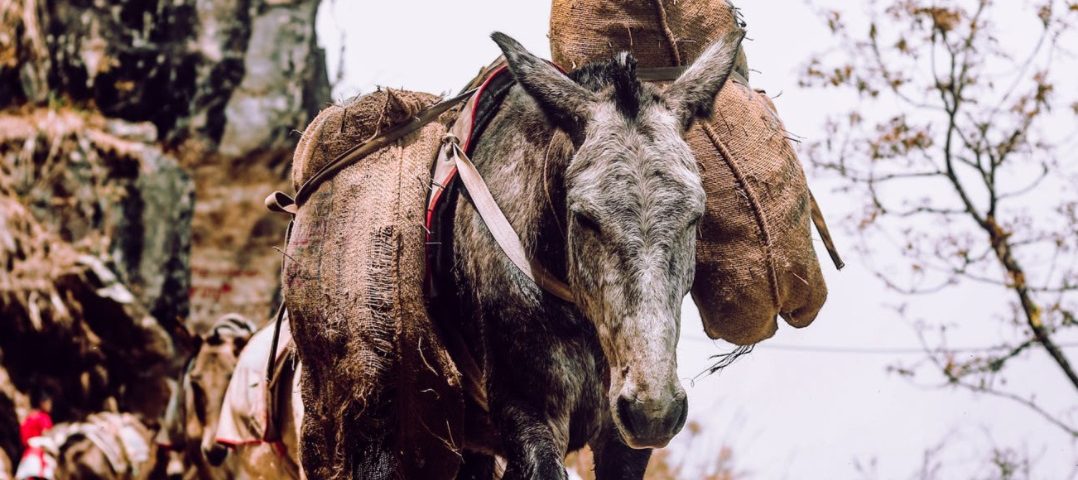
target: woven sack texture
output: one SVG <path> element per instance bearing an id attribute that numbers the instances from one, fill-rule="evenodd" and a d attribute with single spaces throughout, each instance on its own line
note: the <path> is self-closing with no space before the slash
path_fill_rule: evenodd
<path id="1" fill-rule="evenodd" d="M 451 439 L 460 436 L 463 411 L 459 374 L 436 333 L 424 303 L 423 290 L 425 236 L 422 224 L 432 163 L 446 127 L 436 121 L 353 164 L 320 185 L 296 214 L 285 256 L 282 282 L 295 340 L 303 365 L 302 388 L 305 416 L 302 432 L 302 452 L 307 478 L 337 479 L 356 478 L 454 478 L 461 458 Z M 306 129 L 295 151 L 292 179 L 296 187 L 344 151 L 406 121 L 438 98 L 427 94 L 402 91 L 379 91 L 324 110 Z"/>

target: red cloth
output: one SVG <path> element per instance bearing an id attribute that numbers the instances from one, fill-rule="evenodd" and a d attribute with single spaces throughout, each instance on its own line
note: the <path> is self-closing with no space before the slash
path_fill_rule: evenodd
<path id="1" fill-rule="evenodd" d="M 53 423 L 49 414 L 43 411 L 35 410 L 29 414 L 20 427 L 21 440 L 24 448 L 29 448 L 28 442 L 32 438 L 41 436 L 53 427 Z"/>

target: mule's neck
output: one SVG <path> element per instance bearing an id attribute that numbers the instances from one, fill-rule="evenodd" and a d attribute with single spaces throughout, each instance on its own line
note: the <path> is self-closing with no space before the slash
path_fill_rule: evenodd
<path id="1" fill-rule="evenodd" d="M 508 94 L 499 113 L 493 118 L 473 150 L 472 159 L 488 185 L 495 199 L 520 237 L 527 253 L 558 278 L 564 279 L 566 274 L 566 213 L 564 171 L 574 151 L 569 137 L 551 124 L 536 102 L 516 85 Z M 501 254 L 491 237 L 489 244 L 462 245 L 462 248 L 493 248 L 490 253 Z"/>

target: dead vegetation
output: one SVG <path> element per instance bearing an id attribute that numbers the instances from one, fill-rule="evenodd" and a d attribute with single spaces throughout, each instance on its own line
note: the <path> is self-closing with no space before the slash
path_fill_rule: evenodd
<path id="1" fill-rule="evenodd" d="M 118 218 L 136 197 L 143 205 L 150 188 L 134 189 L 147 176 L 148 162 L 162 160 L 160 152 L 133 138 L 138 126 L 114 124 L 112 128 L 103 118 L 68 109 L 36 109 L 0 116 L 0 266 L 0 329 L 6 333 L 0 340 L 4 364 L 17 391 L 26 392 L 33 386 L 44 386 L 64 394 L 58 405 L 58 418 L 77 418 L 87 413 L 119 407 L 156 419 L 168 394 L 163 375 L 172 366 L 177 353 L 170 329 L 177 324 L 160 324 L 146 305 L 165 305 L 169 279 L 142 275 L 139 262 L 124 262 L 125 241 L 133 241 L 132 232 L 142 230 L 136 219 Z M 142 253 L 154 248 L 143 235 Z M 166 258 L 172 254 L 170 247 L 161 249 Z M 131 127 L 132 131 L 117 133 L 120 127 Z"/>
<path id="2" fill-rule="evenodd" d="M 688 437 L 678 449 L 679 454 L 675 454 L 673 449 L 660 449 L 653 451 L 644 480 L 676 480 L 689 478 L 703 480 L 738 480 L 749 478 L 748 471 L 737 468 L 732 448 L 724 445 L 715 451 L 706 445 L 702 445 L 707 440 L 702 436 L 703 428 L 699 422 L 691 421 L 686 425 L 683 435 Z M 589 447 L 568 455 L 566 462 L 567 468 L 577 474 L 584 480 L 595 480 L 593 456 Z M 701 452 L 709 452 L 711 455 L 693 456 Z"/>

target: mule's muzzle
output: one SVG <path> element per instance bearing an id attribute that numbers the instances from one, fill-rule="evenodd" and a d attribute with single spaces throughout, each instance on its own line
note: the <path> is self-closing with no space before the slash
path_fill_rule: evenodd
<path id="1" fill-rule="evenodd" d="M 688 411 L 686 394 L 679 388 L 669 400 L 657 399 L 648 399 L 641 395 L 630 393 L 623 393 L 617 398 L 615 414 L 620 424 L 623 441 L 629 446 L 636 449 L 665 447 L 669 442 L 683 427 L 686 421 Z"/>
<path id="2" fill-rule="evenodd" d="M 224 461 L 228 453 L 228 449 L 226 446 L 215 443 L 208 448 L 203 447 L 203 453 L 208 462 L 213 466 L 220 466 Z"/>

